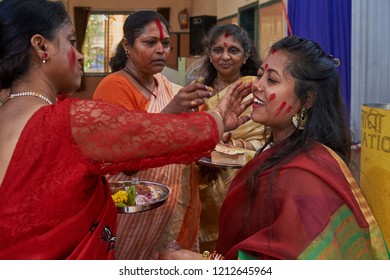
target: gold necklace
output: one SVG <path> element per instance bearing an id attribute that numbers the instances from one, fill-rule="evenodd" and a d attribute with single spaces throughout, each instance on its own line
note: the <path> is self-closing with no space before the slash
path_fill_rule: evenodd
<path id="1" fill-rule="evenodd" d="M 9 99 L 13 99 L 15 97 L 31 96 L 40 98 L 41 99 L 48 103 L 50 105 L 54 104 L 53 103 L 49 98 L 43 95 L 36 92 L 20 92 L 18 93 L 14 93 L 10 94 L 7 100 Z"/>

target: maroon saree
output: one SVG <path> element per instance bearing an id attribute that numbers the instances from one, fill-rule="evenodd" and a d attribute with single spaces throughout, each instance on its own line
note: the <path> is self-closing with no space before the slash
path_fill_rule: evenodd
<path id="1" fill-rule="evenodd" d="M 377 224 L 355 180 L 341 159 L 331 150 L 319 144 L 315 144 L 307 153 L 302 153 L 275 172 L 274 168 L 263 173 L 260 178 L 257 192 L 249 194 L 245 186 L 246 180 L 254 168 L 262 164 L 278 147 L 274 146 L 258 155 L 241 170 L 232 183 L 221 210 L 220 223 L 220 232 L 217 248 L 218 253 L 222 254 L 228 259 L 237 259 L 240 251 L 261 259 L 389 259 L 387 249 Z M 247 215 L 248 198 L 254 200 L 253 207 Z"/>

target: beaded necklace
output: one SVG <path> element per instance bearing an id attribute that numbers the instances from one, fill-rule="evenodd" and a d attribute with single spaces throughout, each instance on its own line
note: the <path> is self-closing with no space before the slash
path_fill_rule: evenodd
<path id="1" fill-rule="evenodd" d="M 12 98 L 17 97 L 30 96 L 37 97 L 43 100 L 49 104 L 51 105 L 53 104 L 51 100 L 47 97 L 43 95 L 36 92 L 20 92 L 18 93 L 14 93 L 9 95 L 8 99 L 14 99 Z"/>

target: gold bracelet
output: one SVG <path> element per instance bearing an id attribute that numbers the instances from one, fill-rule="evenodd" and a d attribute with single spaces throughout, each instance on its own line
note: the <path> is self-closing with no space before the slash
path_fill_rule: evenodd
<path id="1" fill-rule="evenodd" d="M 202 260 L 210 260 L 210 252 L 208 251 L 204 251 L 202 254 Z"/>
<path id="2" fill-rule="evenodd" d="M 247 149 L 247 146 L 245 141 L 241 139 L 237 139 L 238 141 L 242 143 L 244 149 Z"/>
<path id="3" fill-rule="evenodd" d="M 229 141 L 231 142 L 233 147 L 236 147 L 236 143 L 234 139 L 231 138 Z"/>

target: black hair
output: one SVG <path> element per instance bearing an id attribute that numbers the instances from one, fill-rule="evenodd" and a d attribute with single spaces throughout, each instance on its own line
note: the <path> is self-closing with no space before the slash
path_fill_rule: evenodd
<path id="1" fill-rule="evenodd" d="M 43 0 L 4 0 L 0 2 L 0 89 L 5 89 L 10 87 L 14 81 L 22 77 L 31 68 L 30 59 L 30 54 L 33 47 L 30 42 L 31 37 L 36 34 L 40 34 L 49 40 L 53 40 L 58 29 L 64 24 L 71 21 L 62 2 L 58 2 Z"/>
<path id="2" fill-rule="evenodd" d="M 167 29 L 169 33 L 170 30 L 169 23 L 162 15 L 155 11 L 151 10 L 144 10 L 133 13 L 127 17 L 123 26 L 123 31 L 124 37 L 132 47 L 136 40 L 142 33 L 145 26 L 154 21 L 159 20 Z M 127 59 L 126 54 L 121 42 L 117 46 L 115 52 L 113 56 L 110 60 L 110 66 L 113 73 L 120 70 L 125 66 Z"/>
<path id="3" fill-rule="evenodd" d="M 224 34 L 228 34 L 234 37 L 237 42 L 240 43 L 244 50 L 244 53 L 249 54 L 245 64 L 243 64 L 240 70 L 241 76 L 252 75 L 256 75 L 261 63 L 258 53 L 251 40 L 246 30 L 234 24 L 228 24 L 224 25 L 216 25 L 211 28 L 208 32 L 206 37 L 202 41 L 204 55 L 209 56 L 211 47 L 214 45 L 217 38 Z M 209 86 L 213 86 L 212 85 L 217 76 L 217 72 L 215 68 L 209 60 L 210 59 L 204 59 L 204 65 L 202 66 L 205 71 L 205 78 L 204 83 Z"/>

